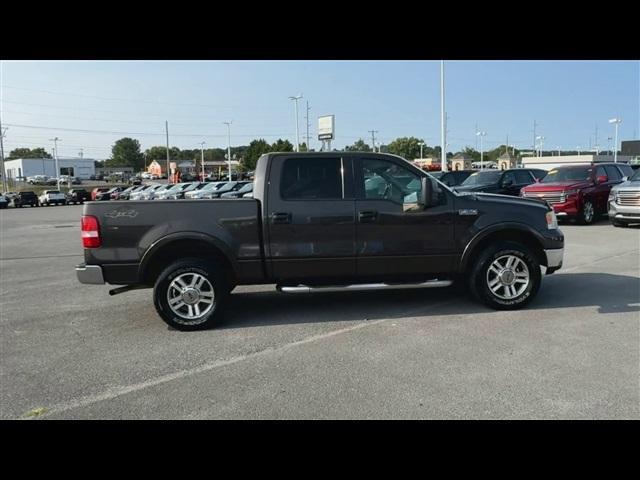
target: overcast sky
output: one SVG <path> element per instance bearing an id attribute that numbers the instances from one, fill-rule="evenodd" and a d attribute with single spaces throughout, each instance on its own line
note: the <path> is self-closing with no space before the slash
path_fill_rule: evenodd
<path id="1" fill-rule="evenodd" d="M 170 146 L 196 149 L 203 140 L 208 147 L 227 147 L 226 126 L 221 122 L 233 120 L 231 145 L 247 144 L 256 137 L 272 142 L 283 137 L 295 142 L 294 103 L 287 97 L 301 93 L 304 97 L 299 103 L 300 139 L 306 135 L 306 101 L 310 105 L 311 146 L 317 149 L 317 116 L 327 114 L 336 115 L 336 139 L 332 146 L 340 148 L 361 138 L 371 144 L 370 130 L 378 130 L 377 137 L 385 144 L 399 136 L 423 137 L 430 146 L 440 144 L 440 61 L 240 61 L 165 62 L 137 61 L 121 62 L 89 61 L 73 62 L 1 61 L 0 66 L 0 111 L 5 132 L 5 154 L 16 146 L 52 148 L 51 138 L 58 136 L 60 156 L 76 156 L 82 147 L 86 158 L 108 158 L 113 142 L 126 135 L 138 139 L 143 148 L 165 144 L 164 121 L 169 121 Z M 532 149 L 534 119 L 538 124 L 538 134 L 545 136 L 544 149 L 586 149 L 594 146 L 596 125 L 600 149 L 606 149 L 613 130 L 607 119 L 621 116 L 620 140 L 637 139 L 640 132 L 640 61 L 549 61 L 446 61 L 446 103 L 449 152 L 476 145 L 475 127 L 484 132 L 485 151 L 508 141 L 521 149 Z"/>

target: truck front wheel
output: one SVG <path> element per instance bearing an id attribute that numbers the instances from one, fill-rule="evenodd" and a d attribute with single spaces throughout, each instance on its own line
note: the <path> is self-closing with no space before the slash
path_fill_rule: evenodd
<path id="1" fill-rule="evenodd" d="M 470 289 L 474 297 L 481 302 L 497 310 L 511 310 L 521 308 L 530 302 L 535 296 L 540 287 L 541 279 L 540 265 L 535 255 L 525 246 L 517 242 L 501 241 L 491 246 L 482 252 L 471 270 L 470 280 Z"/>
<path id="2" fill-rule="evenodd" d="M 190 331 L 210 328 L 221 321 L 229 294 L 229 290 L 224 273 L 215 262 L 194 258 L 189 258 L 174 262 L 163 271 L 158 277 L 154 287 L 154 304 L 158 313 L 167 324 L 176 329 L 183 331 Z"/>

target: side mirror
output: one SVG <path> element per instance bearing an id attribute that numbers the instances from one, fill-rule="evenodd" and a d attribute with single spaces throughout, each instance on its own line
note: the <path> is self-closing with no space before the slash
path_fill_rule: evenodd
<path id="1" fill-rule="evenodd" d="M 438 200 L 437 198 L 438 194 L 437 183 L 433 178 L 426 176 L 421 178 L 421 193 L 420 204 L 425 208 L 430 207 L 437 204 Z"/>
<path id="2" fill-rule="evenodd" d="M 623 176 L 622 178 L 622 182 L 624 182 L 628 181 L 629 177 L 627 176 Z"/>
<path id="3" fill-rule="evenodd" d="M 596 178 L 596 182 L 597 184 L 601 184 L 606 182 L 608 181 L 608 177 L 605 175 L 601 175 Z"/>

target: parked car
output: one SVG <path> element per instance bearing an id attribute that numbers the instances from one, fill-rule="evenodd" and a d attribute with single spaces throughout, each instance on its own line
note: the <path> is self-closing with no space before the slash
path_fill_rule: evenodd
<path id="1" fill-rule="evenodd" d="M 249 182 L 237 190 L 224 193 L 219 198 L 241 198 L 247 193 L 251 193 L 253 190 L 253 182 Z"/>
<path id="2" fill-rule="evenodd" d="M 27 177 L 27 183 L 34 185 L 46 185 L 49 179 L 49 177 L 45 175 L 34 175 L 36 176 Z"/>
<path id="3" fill-rule="evenodd" d="M 39 196 L 38 200 L 41 206 L 58 205 L 67 205 L 67 199 L 66 195 L 58 190 L 46 190 Z"/>
<path id="4" fill-rule="evenodd" d="M 2 194 L 0 194 L 0 209 L 4 209 L 9 207 L 8 206 L 10 202 L 9 198 Z"/>
<path id="5" fill-rule="evenodd" d="M 114 195 L 116 195 L 123 191 L 126 187 L 119 186 L 117 187 L 113 187 L 109 189 L 106 191 L 98 193 L 95 198 L 96 201 L 108 201 L 114 199 Z"/>
<path id="6" fill-rule="evenodd" d="M 632 173 L 624 182 L 613 187 L 610 192 L 608 200 L 609 207 L 608 213 L 611 224 L 616 227 L 626 227 L 633 223 L 640 223 L 640 169 L 633 170 L 629 167 Z"/>
<path id="7" fill-rule="evenodd" d="M 89 201 L 91 198 L 90 192 L 84 189 L 71 189 L 67 194 L 67 204 L 82 204 L 86 201 Z"/>
<path id="8" fill-rule="evenodd" d="M 142 192 L 138 200 L 154 200 L 157 194 L 169 189 L 174 186 L 171 184 L 158 184 Z"/>
<path id="9" fill-rule="evenodd" d="M 446 185 L 451 187 L 460 185 L 472 174 L 476 172 L 476 170 L 454 170 L 456 171 L 438 172 L 428 172 L 429 174 L 437 179 Z"/>
<path id="10" fill-rule="evenodd" d="M 100 194 L 109 190 L 109 188 L 107 187 L 96 187 L 98 188 L 94 188 L 91 193 L 91 200 L 94 201 L 96 200 L 96 196 L 99 194 Z"/>
<path id="11" fill-rule="evenodd" d="M 160 191 L 156 193 L 155 199 L 160 200 L 170 200 L 183 199 L 186 192 L 193 191 L 203 187 L 208 184 L 201 182 L 185 182 L 181 183 L 175 184 L 170 188 Z"/>
<path id="12" fill-rule="evenodd" d="M 596 163 L 594 164 L 569 165 L 551 169 L 540 182 L 522 189 L 521 196 L 543 200 L 551 205 L 559 219 L 575 219 L 584 224 L 590 224 L 599 216 L 608 212 L 608 199 L 611 188 L 620 183 L 625 175 L 617 163 Z"/>
<path id="13" fill-rule="evenodd" d="M 224 193 L 237 191 L 247 184 L 252 182 L 244 181 L 229 181 L 231 182 L 226 182 L 223 186 L 218 189 L 207 192 L 203 197 L 209 199 L 220 198 Z"/>
<path id="14" fill-rule="evenodd" d="M 2 195 L 6 197 L 10 203 L 18 196 L 18 193 L 16 192 L 3 192 Z"/>
<path id="15" fill-rule="evenodd" d="M 455 191 L 461 193 L 480 192 L 516 196 L 520 194 L 521 189 L 526 186 L 535 183 L 547 173 L 541 169 L 519 168 L 515 169 L 499 170 L 495 169 L 479 171 L 472 174 L 458 186 L 454 187 Z"/>
<path id="16" fill-rule="evenodd" d="M 203 187 L 196 190 L 192 190 L 185 193 L 185 199 L 203 199 L 209 193 L 221 188 L 226 182 L 205 182 Z"/>
<path id="17" fill-rule="evenodd" d="M 254 201 L 223 200 L 212 202 L 130 202 L 125 206 L 93 202 L 84 205 L 81 232 L 85 262 L 75 268 L 81 283 L 125 285 L 109 292 L 113 295 L 137 288 L 153 288 L 154 305 L 160 317 L 169 325 L 179 330 L 194 330 L 214 326 L 221 320 L 232 289 L 237 285 L 276 284 L 279 291 L 294 294 L 313 292 L 408 288 L 428 288 L 450 286 L 455 279 L 466 282 L 476 299 L 497 310 L 522 308 L 535 298 L 541 284 L 543 265 L 547 275 L 562 267 L 564 240 L 552 208 L 540 201 L 499 195 L 474 194 L 458 195 L 411 163 L 394 155 L 355 152 L 299 153 L 266 153 L 257 160 Z M 388 184 L 387 188 L 366 191 L 363 178 L 373 175 L 382 177 Z"/>
<path id="18" fill-rule="evenodd" d="M 155 184 L 148 184 L 146 185 L 142 185 L 137 187 L 125 196 L 129 198 L 124 198 L 122 199 L 133 200 L 140 200 L 140 198 L 143 193 L 144 192 L 149 189 L 158 186 Z"/>
<path id="19" fill-rule="evenodd" d="M 131 186 L 126 188 L 122 187 L 118 187 L 115 189 L 111 189 L 113 190 L 110 194 L 110 199 L 113 200 L 121 200 L 124 194 L 128 195 L 134 189 L 138 187 L 133 185 Z"/>
<path id="20" fill-rule="evenodd" d="M 13 200 L 14 206 L 20 208 L 26 205 L 28 205 L 32 207 L 36 207 L 40 206 L 38 198 L 34 191 L 23 191 L 22 192 L 18 192 L 16 196 Z"/>

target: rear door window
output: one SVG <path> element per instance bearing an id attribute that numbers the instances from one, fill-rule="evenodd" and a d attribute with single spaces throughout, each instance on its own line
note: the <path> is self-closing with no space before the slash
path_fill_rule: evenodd
<path id="1" fill-rule="evenodd" d="M 515 173 L 516 180 L 516 184 L 521 185 L 526 185 L 532 183 L 534 180 L 530 172 L 526 170 L 517 170 L 513 173 Z"/>
<path id="2" fill-rule="evenodd" d="M 282 171 L 280 194 L 283 200 L 298 200 L 321 199 L 327 200 L 343 198 L 343 189 L 341 163 L 341 158 L 290 158 L 285 161 Z"/>
<path id="3" fill-rule="evenodd" d="M 605 168 L 609 181 L 620 181 L 622 177 L 619 170 L 614 166 L 612 165 L 606 165 Z"/>

